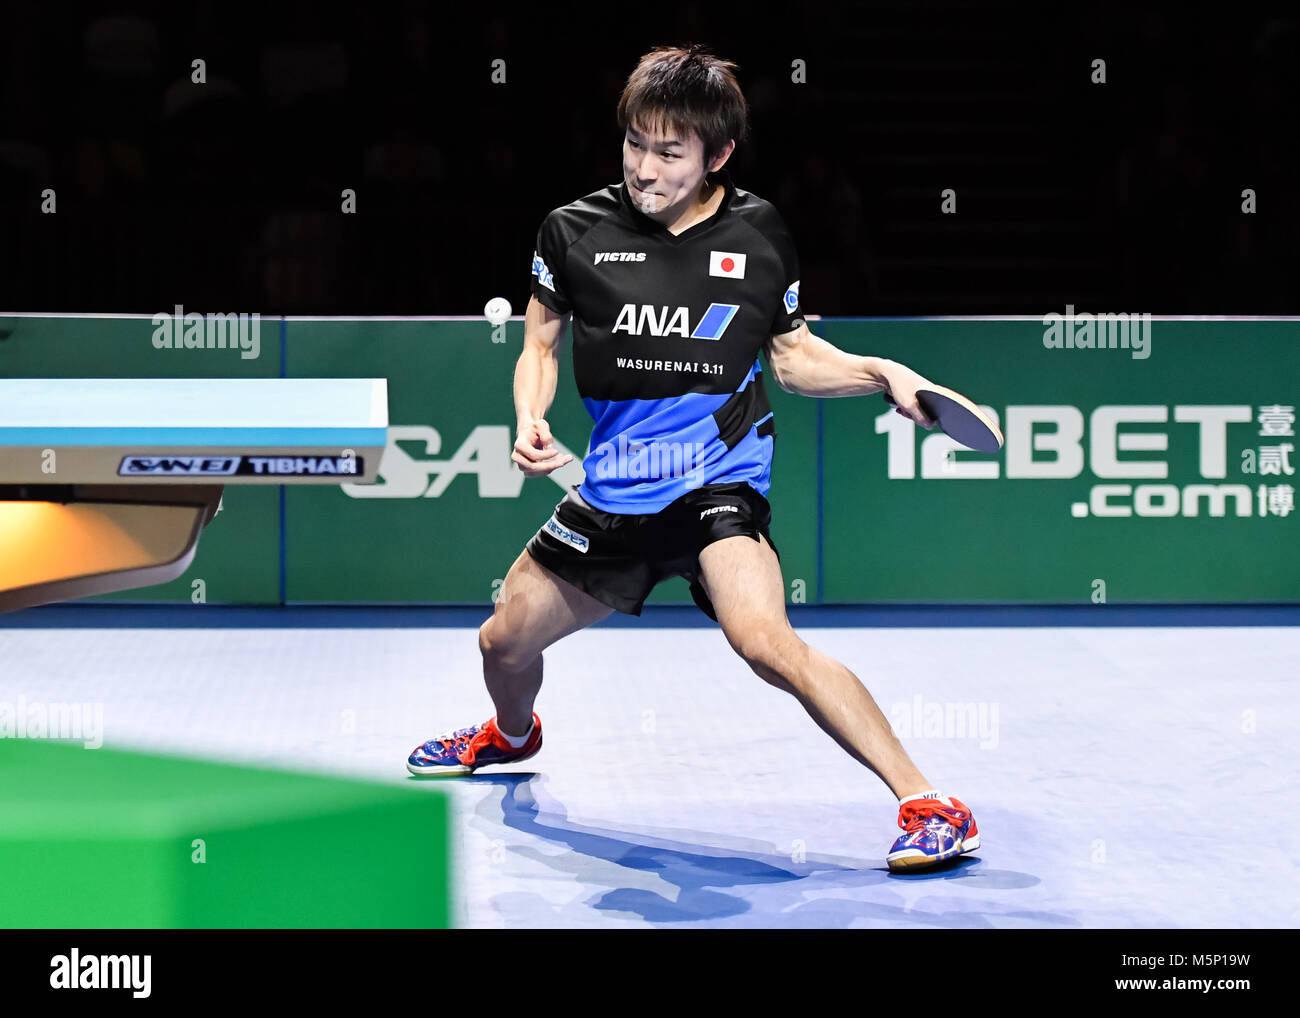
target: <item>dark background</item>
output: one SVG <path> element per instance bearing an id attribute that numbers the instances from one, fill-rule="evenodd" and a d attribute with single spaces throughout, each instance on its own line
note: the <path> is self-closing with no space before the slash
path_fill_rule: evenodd
<path id="1" fill-rule="evenodd" d="M 622 178 L 615 102 L 639 55 L 654 45 L 699 41 L 736 63 L 752 110 L 752 138 L 728 163 L 737 185 L 776 203 L 800 249 L 803 306 L 820 315 L 1043 314 L 1072 303 L 1081 311 L 1234 314 L 1298 313 L 1300 18 L 1296 4 L 1086 4 L 1067 14 L 1055 5 L 926 0 L 886 3 L 674 7 L 389 3 L 337 7 L 314 3 L 139 2 L 66 4 L 12 0 L 0 12 L 0 311 L 157 313 L 183 303 L 189 310 L 275 314 L 479 314 L 488 297 L 503 295 L 522 313 L 536 229 L 548 211 Z M 957 190 L 957 215 L 940 214 L 940 189 Z M 41 190 L 57 190 L 57 214 L 40 214 Z M 1090 83 L 1092 59 L 1106 59 L 1108 84 Z M 357 215 L 341 214 L 342 189 L 357 190 Z M 1257 191 L 1258 214 L 1241 214 L 1241 190 Z M 190 83 L 192 59 L 207 61 L 207 85 Z M 793 59 L 806 60 L 808 84 L 790 83 Z M 506 60 L 507 84 L 490 82 L 493 59 Z"/>

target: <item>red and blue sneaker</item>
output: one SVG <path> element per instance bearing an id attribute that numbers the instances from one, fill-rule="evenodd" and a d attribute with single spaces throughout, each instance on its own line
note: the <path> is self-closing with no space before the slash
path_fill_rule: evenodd
<path id="1" fill-rule="evenodd" d="M 507 742 L 496 725 L 495 716 L 482 724 L 454 731 L 438 736 L 415 749 L 408 759 L 407 767 L 410 773 L 421 777 L 469 774 L 481 766 L 517 762 L 535 755 L 542 747 L 542 731 L 539 717 L 533 713 L 533 727 L 524 745 L 516 749 Z"/>
<path id="2" fill-rule="evenodd" d="M 901 801 L 898 824 L 906 832 L 896 839 L 887 857 L 888 868 L 893 872 L 910 873 L 926 869 L 965 853 L 974 851 L 980 847 L 980 836 L 971 810 L 959 800 L 933 790 Z"/>

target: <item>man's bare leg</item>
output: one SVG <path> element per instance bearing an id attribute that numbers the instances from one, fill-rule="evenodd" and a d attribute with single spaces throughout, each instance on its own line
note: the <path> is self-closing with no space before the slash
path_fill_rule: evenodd
<path id="1" fill-rule="evenodd" d="M 779 562 L 769 543 L 738 535 L 710 544 L 700 552 L 701 581 L 714 607 L 719 622 L 729 643 L 762 679 L 794 696 L 821 728 L 856 759 L 877 774 L 899 799 L 934 788 L 909 758 L 880 709 L 859 679 L 846 666 L 806 644 L 792 629 L 785 610 L 784 587 Z"/>
<path id="2" fill-rule="evenodd" d="M 541 686 L 543 674 L 542 650 L 560 639 L 608 616 L 613 610 L 539 564 L 524 549 L 507 574 L 492 615 L 479 629 L 479 646 L 482 653 L 485 683 L 496 707 L 497 726 L 507 736 L 525 735 L 532 723 L 533 706 Z"/>

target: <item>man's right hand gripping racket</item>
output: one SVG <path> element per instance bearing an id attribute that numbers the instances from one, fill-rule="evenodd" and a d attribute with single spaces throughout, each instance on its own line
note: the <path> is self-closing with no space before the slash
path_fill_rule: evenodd
<path id="1" fill-rule="evenodd" d="M 1003 434 L 994 422 L 971 401 L 957 391 L 931 383 L 916 390 L 917 400 L 927 416 L 936 421 L 945 434 L 966 448 L 985 453 L 997 452 L 1003 445 Z M 892 406 L 898 407 L 887 391 L 884 398 Z"/>

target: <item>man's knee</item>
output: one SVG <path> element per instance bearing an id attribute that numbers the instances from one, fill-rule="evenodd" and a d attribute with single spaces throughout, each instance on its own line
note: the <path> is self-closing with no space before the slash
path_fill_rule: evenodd
<path id="1" fill-rule="evenodd" d="M 738 654 L 754 672 L 766 681 L 779 686 L 789 685 L 794 678 L 791 662 L 792 645 L 799 641 L 793 632 L 782 632 L 763 625 L 750 626 L 731 636 L 732 645 Z"/>
<path id="2" fill-rule="evenodd" d="M 495 614 L 482 624 L 479 630 L 479 647 L 485 663 L 497 669 L 512 672 L 521 671 L 538 656 L 511 639 Z"/>

